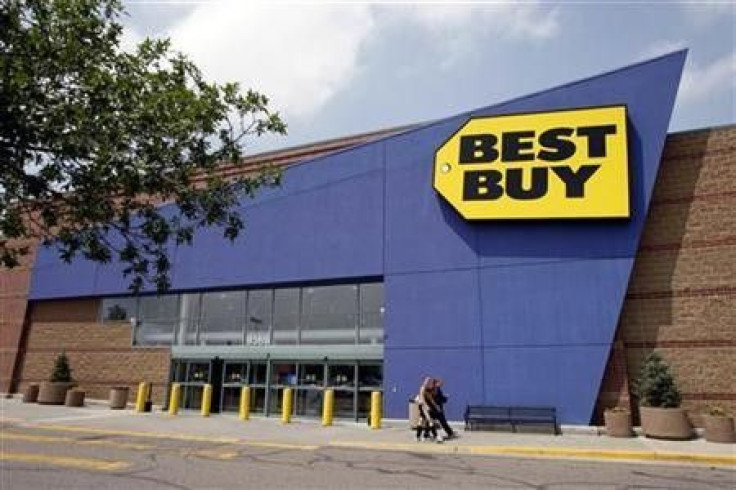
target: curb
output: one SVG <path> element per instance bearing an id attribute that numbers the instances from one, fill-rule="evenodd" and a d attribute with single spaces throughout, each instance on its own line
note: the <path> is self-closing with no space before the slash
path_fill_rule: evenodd
<path id="1" fill-rule="evenodd" d="M 411 444 L 376 443 L 368 442 L 351 442 L 333 441 L 328 444 L 329 447 L 339 447 L 372 450 L 398 451 L 427 453 L 521 457 L 537 457 L 550 459 L 641 462 L 656 463 L 678 463 L 723 466 L 736 468 L 736 456 L 726 456 L 695 453 L 662 452 L 654 451 L 628 451 L 532 447 L 490 446 L 454 446 L 448 445 L 418 446 Z"/>

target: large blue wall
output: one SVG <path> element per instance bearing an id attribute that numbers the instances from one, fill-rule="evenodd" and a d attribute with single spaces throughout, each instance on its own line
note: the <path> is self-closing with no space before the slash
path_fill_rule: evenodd
<path id="1" fill-rule="evenodd" d="M 222 240 L 217 229 L 198 234 L 193 247 L 174 249 L 173 290 L 182 290 L 384 276 L 386 299 L 385 384 L 387 417 L 406 417 L 406 402 L 415 392 L 423 375 L 444 377 L 450 397 L 449 418 L 459 419 L 466 403 L 556 405 L 563 423 L 589 423 L 612 342 L 645 219 L 686 52 L 679 52 L 606 74 L 444 120 L 289 168 L 281 188 L 267 191 L 243 204 L 247 230 L 233 245 Z M 632 218 L 628 220 L 529 222 L 466 222 L 434 192 L 431 178 L 435 150 L 471 116 L 541 111 L 624 103 L 628 107 L 631 173 Z M 53 250 L 41 250 L 35 268 L 30 298 L 39 299 L 125 294 L 127 283 L 116 264 L 100 266 L 79 260 L 69 267 L 58 260 Z"/>

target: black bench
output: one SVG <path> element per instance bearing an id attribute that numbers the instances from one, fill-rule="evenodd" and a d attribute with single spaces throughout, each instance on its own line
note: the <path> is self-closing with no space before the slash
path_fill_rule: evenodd
<path id="1" fill-rule="evenodd" d="M 505 424 L 510 424 L 513 433 L 518 425 L 544 425 L 548 424 L 552 425 L 555 435 L 559 435 L 560 433 L 556 415 L 556 408 L 552 407 L 527 407 L 472 405 L 467 405 L 465 413 L 465 430 L 474 430 L 484 425 Z"/>

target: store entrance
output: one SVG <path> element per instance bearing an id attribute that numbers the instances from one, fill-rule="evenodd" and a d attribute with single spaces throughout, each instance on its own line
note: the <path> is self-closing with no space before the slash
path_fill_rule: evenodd
<path id="1" fill-rule="evenodd" d="M 383 367 L 381 361 L 344 361 L 306 360 L 293 361 L 285 360 L 223 360 L 216 358 L 209 361 L 191 360 L 175 360 L 173 367 L 173 381 L 182 384 L 182 408 L 200 410 L 204 384 L 209 383 L 213 386 L 212 413 L 238 411 L 242 388 L 247 385 L 251 390 L 251 411 L 252 415 L 277 416 L 281 414 L 284 389 L 293 388 L 294 416 L 320 418 L 322 411 L 323 393 L 326 388 L 334 389 L 335 399 L 334 413 L 336 418 L 359 421 L 368 417 L 370 410 L 370 397 L 372 391 L 382 391 L 383 377 Z"/>

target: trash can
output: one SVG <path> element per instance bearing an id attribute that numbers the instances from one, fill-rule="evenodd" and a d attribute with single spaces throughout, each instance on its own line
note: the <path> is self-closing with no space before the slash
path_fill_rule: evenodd
<path id="1" fill-rule="evenodd" d="M 129 392 L 129 387 L 117 386 L 119 387 L 112 387 L 110 391 L 110 395 L 109 402 L 110 409 L 126 409 Z"/>
<path id="2" fill-rule="evenodd" d="M 22 398 L 23 403 L 36 403 L 38 399 L 39 389 L 39 383 L 30 383 L 26 388 L 23 395 L 23 400 Z"/>

